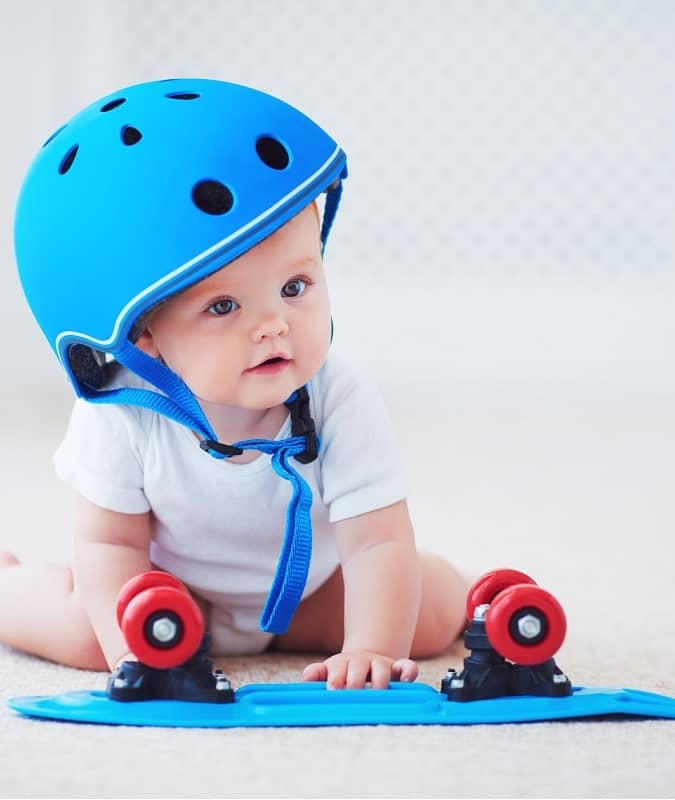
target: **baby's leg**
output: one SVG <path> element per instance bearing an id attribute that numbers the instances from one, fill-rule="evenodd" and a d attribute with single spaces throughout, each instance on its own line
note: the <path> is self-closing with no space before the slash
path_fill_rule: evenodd
<path id="1" fill-rule="evenodd" d="M 460 572 L 450 563 L 436 554 L 423 552 L 419 554 L 422 571 L 422 594 L 420 608 L 411 651 L 411 658 L 424 658 L 438 655 L 447 649 L 463 632 L 466 626 L 466 599 L 470 584 L 468 577 Z"/>
<path id="2" fill-rule="evenodd" d="M 69 666 L 91 670 L 108 670 L 104 657 L 74 585 L 71 566 L 38 562 L 24 564 L 8 553 L 0 553 L 0 642 L 25 652 Z"/>
<path id="3" fill-rule="evenodd" d="M 466 617 L 465 604 L 470 581 L 447 561 L 439 556 L 431 553 L 419 553 L 422 572 L 422 593 L 419 613 L 411 651 L 411 658 L 425 658 L 440 654 L 464 631 Z M 343 620 L 344 590 L 341 570 L 339 567 L 328 580 L 312 594 L 301 602 L 285 634 L 275 637 L 271 649 L 286 651 L 305 651 L 331 653 L 341 652 L 344 634 Z"/>

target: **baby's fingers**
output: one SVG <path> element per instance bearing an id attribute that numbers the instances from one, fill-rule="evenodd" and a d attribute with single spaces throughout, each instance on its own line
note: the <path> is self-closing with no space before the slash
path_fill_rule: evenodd
<path id="1" fill-rule="evenodd" d="M 349 660 L 341 654 L 339 654 L 327 660 L 327 676 L 326 680 L 328 689 L 340 689 L 347 688 L 347 680 L 348 671 L 350 667 Z"/>
<path id="2" fill-rule="evenodd" d="M 393 663 L 391 671 L 392 673 L 392 680 L 404 682 L 412 682 L 416 680 L 419 670 L 418 665 L 412 659 L 399 659 Z"/>
<path id="3" fill-rule="evenodd" d="M 311 682 L 314 681 L 326 681 L 328 672 L 327 666 L 325 662 L 317 662 L 307 665 L 303 671 L 302 677 L 303 681 Z"/>
<path id="4" fill-rule="evenodd" d="M 320 662 L 312 663 L 303 670 L 303 681 L 325 681 L 328 689 L 344 689 L 347 682 L 347 674 L 349 666 L 349 660 L 340 654 Z"/>
<path id="5" fill-rule="evenodd" d="M 346 688 L 357 689 L 364 688 L 370 672 L 371 666 L 370 659 L 365 656 L 360 656 L 351 656 L 349 661 L 345 683 Z"/>
<path id="6" fill-rule="evenodd" d="M 393 665 L 390 659 L 382 658 L 378 658 L 372 660 L 371 667 L 371 686 L 375 689 L 387 689 L 392 675 Z"/>

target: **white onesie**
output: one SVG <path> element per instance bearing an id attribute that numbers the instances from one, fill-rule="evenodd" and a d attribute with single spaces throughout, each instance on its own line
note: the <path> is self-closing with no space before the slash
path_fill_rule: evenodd
<path id="1" fill-rule="evenodd" d="M 53 458 L 58 475 L 88 500 L 104 508 L 123 513 L 153 512 L 153 530 L 150 556 L 153 564 L 174 574 L 211 604 L 209 622 L 214 654 L 260 653 L 273 636 L 258 629 L 258 620 L 274 576 L 292 487 L 272 470 L 270 455 L 263 455 L 244 465 L 216 459 L 201 450 L 194 432 L 147 409 L 128 406 L 96 404 L 77 399 L 65 438 Z M 404 480 L 392 428 L 380 395 L 368 382 L 354 376 L 332 353 L 309 387 L 310 407 L 321 442 L 318 460 L 306 465 L 291 461 L 312 489 L 313 552 L 305 596 L 313 592 L 334 572 L 338 563 L 332 523 L 393 504 L 405 497 Z M 122 368 L 112 384 L 153 388 Z M 291 435 L 288 417 L 275 438 L 284 439 Z"/>

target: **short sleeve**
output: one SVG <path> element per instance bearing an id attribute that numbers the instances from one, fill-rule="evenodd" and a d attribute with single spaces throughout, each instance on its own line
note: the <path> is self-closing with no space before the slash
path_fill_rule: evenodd
<path id="1" fill-rule="evenodd" d="M 405 477 L 392 424 L 385 404 L 377 388 L 370 380 L 347 371 L 342 363 L 334 359 L 322 371 L 318 387 L 322 393 L 321 412 L 321 472 L 324 502 L 328 508 L 330 521 L 335 522 L 385 507 L 406 498 Z"/>
<path id="2" fill-rule="evenodd" d="M 58 476 L 91 502 L 103 508 L 124 513 L 142 513 L 149 510 L 150 506 L 143 490 L 143 457 L 145 436 L 139 419 L 132 408 L 122 406 L 90 403 L 79 398 L 75 404 L 65 437 L 54 456 L 53 461 Z"/>

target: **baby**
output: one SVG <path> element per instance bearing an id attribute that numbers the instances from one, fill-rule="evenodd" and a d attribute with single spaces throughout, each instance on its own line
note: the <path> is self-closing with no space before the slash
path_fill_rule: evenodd
<path id="1" fill-rule="evenodd" d="M 386 687 L 390 680 L 414 681 L 418 672 L 413 658 L 437 655 L 462 631 L 467 581 L 445 560 L 416 550 L 394 438 L 378 393 L 331 353 L 332 321 L 322 255 L 346 175 L 346 156 L 328 135 L 295 108 L 256 90 L 217 81 L 188 79 L 131 86 L 85 109 L 47 141 L 27 176 L 16 212 L 16 253 L 22 282 L 32 310 L 79 394 L 65 439 L 54 457 L 58 473 L 78 493 L 73 566 L 21 562 L 5 552 L 0 583 L 0 642 L 75 667 L 106 670 L 132 658 L 115 618 L 116 595 L 128 579 L 152 568 L 169 571 L 185 582 L 204 613 L 214 655 L 302 650 L 323 655 L 303 671 L 304 680 L 326 680 L 330 688 Z"/>

